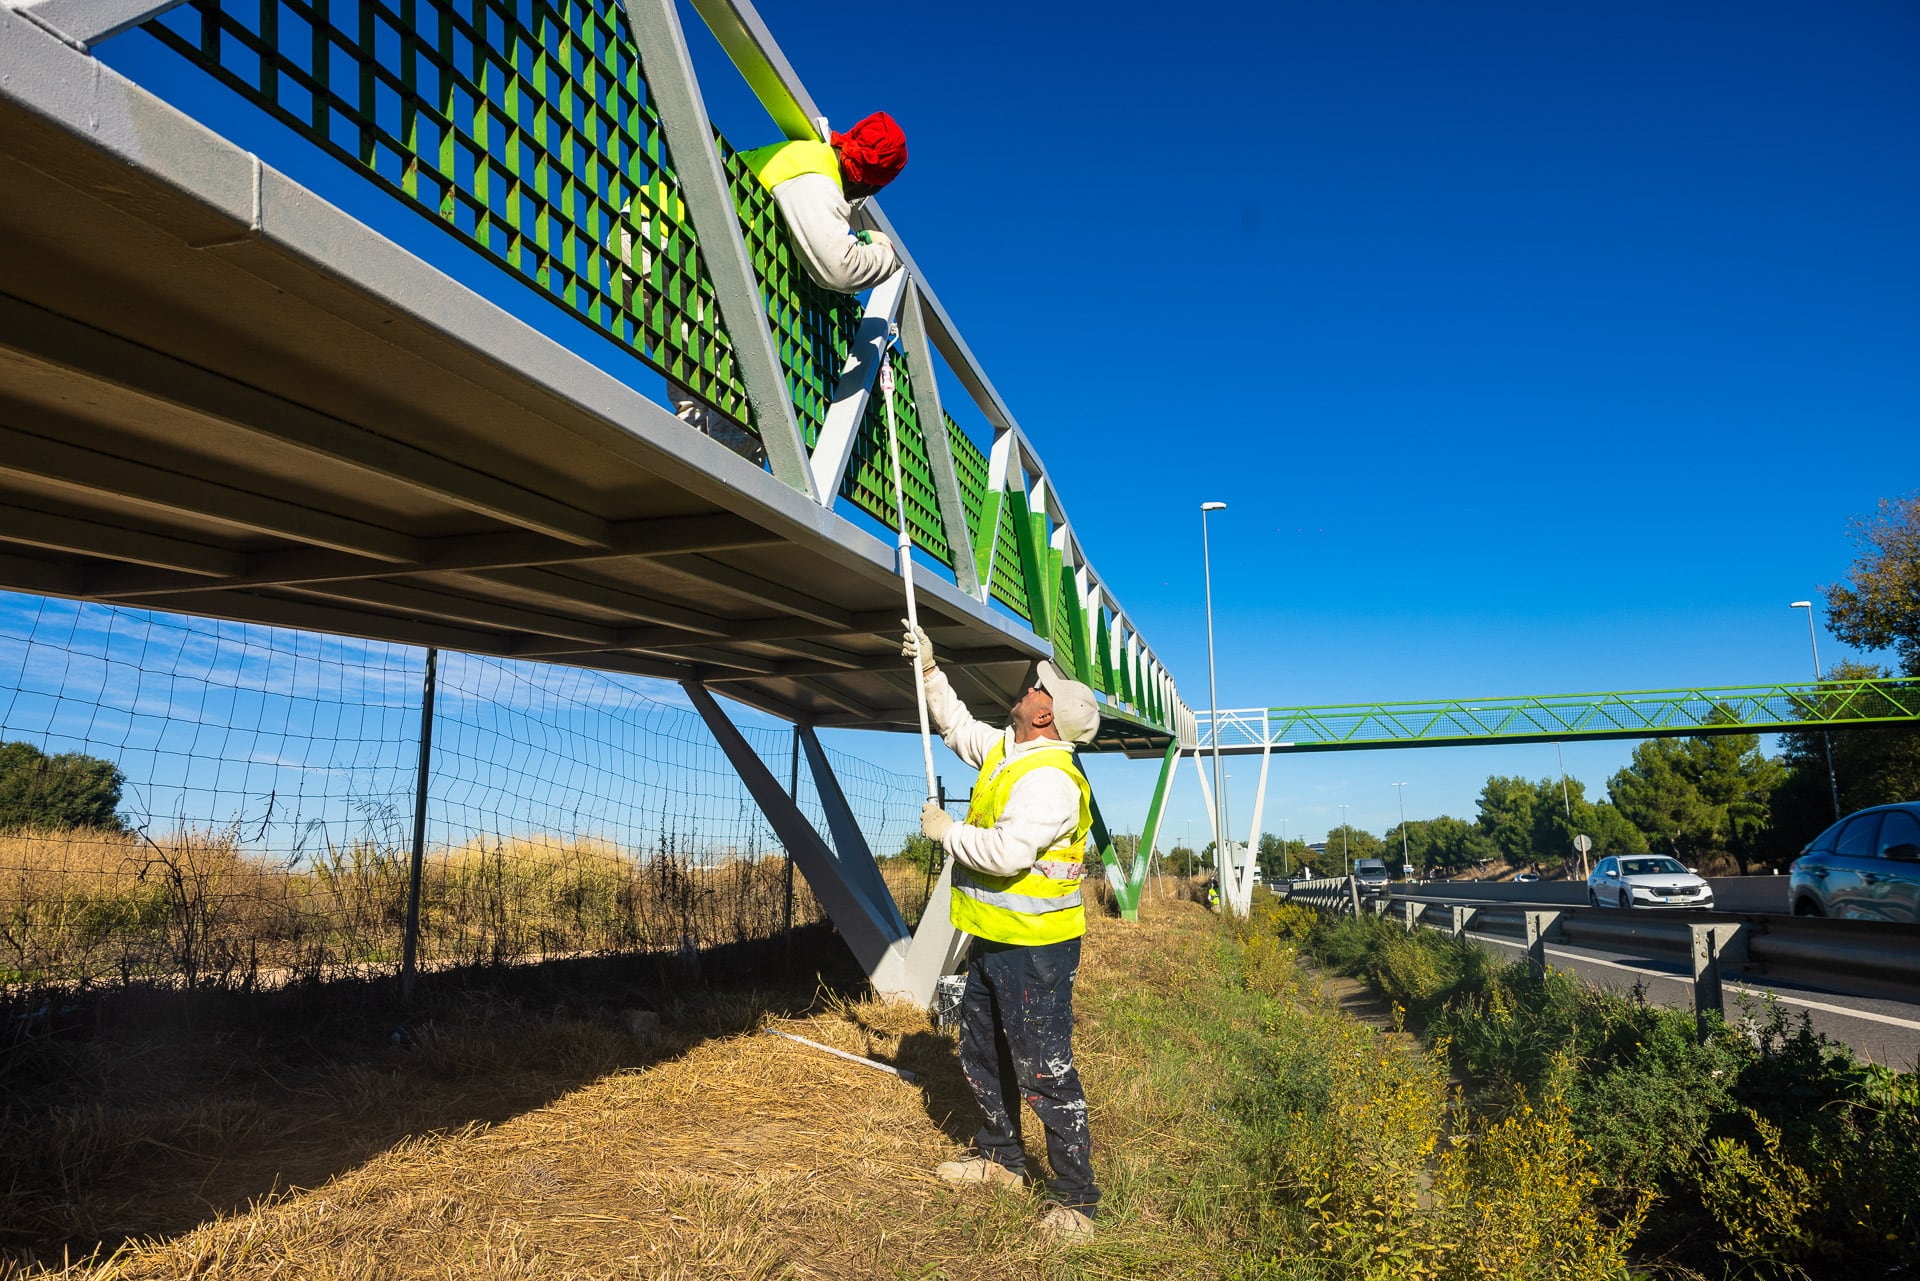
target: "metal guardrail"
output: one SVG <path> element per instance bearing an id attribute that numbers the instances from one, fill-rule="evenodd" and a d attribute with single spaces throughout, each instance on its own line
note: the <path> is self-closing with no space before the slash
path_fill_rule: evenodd
<path id="1" fill-rule="evenodd" d="M 1649 956 L 1690 957 L 1696 1015 L 1724 1014 L 1722 979 L 1726 969 L 1773 974 L 1783 971 L 1798 979 L 1865 978 L 1920 986 L 1920 925 L 1801 917 L 1739 916 L 1694 911 L 1654 913 L 1592 908 L 1534 908 L 1529 906 L 1445 903 L 1398 894 L 1363 907 L 1351 877 L 1295 883 L 1285 898 L 1336 915 L 1357 915 L 1369 908 L 1377 915 L 1395 915 L 1410 930 L 1419 927 L 1441 929 L 1457 937 L 1471 930 L 1522 939 L 1529 963 L 1538 974 L 1547 968 L 1547 942 L 1597 945 Z"/>
<path id="2" fill-rule="evenodd" d="M 1351 877 L 1342 877 L 1286 882 L 1279 895 L 1289 902 L 1295 902 L 1337 915 L 1358 915 L 1363 910 L 1355 879 Z"/>

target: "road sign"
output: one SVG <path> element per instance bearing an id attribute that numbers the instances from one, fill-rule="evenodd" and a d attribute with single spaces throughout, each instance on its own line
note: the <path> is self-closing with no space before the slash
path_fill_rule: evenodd
<path id="1" fill-rule="evenodd" d="M 1576 851 L 1583 855 L 1592 849 L 1593 843 L 1590 837 L 1584 834 L 1577 834 L 1573 840 L 1573 845 Z"/>

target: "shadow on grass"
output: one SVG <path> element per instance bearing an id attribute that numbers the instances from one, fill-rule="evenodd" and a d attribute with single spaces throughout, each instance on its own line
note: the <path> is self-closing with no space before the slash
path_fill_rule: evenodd
<path id="1" fill-rule="evenodd" d="M 641 1069 L 682 1054 L 705 1040 L 749 1031 L 768 1016 L 791 1017 L 863 992 L 866 981 L 836 934 L 818 925 L 795 931 L 792 942 L 760 941 L 711 948 L 694 959 L 648 954 L 473 968 L 422 976 L 411 1004 L 402 1005 L 393 979 L 345 981 L 254 994 L 129 990 L 87 1002 L 83 1041 L 38 1035 L 0 1046 L 0 1278 L 18 1268 L 111 1250 L 125 1240 L 173 1236 L 291 1188 L 314 1187 L 411 1138 L 504 1122 L 614 1072 Z M 946 1106 L 959 1070 L 917 1052 L 913 1066 Z"/>

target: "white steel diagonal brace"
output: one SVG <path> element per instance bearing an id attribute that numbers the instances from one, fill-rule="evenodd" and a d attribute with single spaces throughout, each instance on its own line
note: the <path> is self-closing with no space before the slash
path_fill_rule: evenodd
<path id="1" fill-rule="evenodd" d="M 890 332 L 899 315 L 902 297 L 909 285 L 904 271 L 898 271 L 873 288 L 846 362 L 834 388 L 826 417 L 809 462 L 815 494 L 822 506 L 831 507 L 839 493 L 866 414 L 876 377 L 890 345 Z"/>
<path id="2" fill-rule="evenodd" d="M 973 558 L 971 533 L 955 467 L 928 334 L 923 319 L 920 291 L 916 281 L 908 289 L 901 321 L 902 337 L 917 408 L 917 415 L 929 456 L 943 528 L 954 554 L 952 562 L 958 587 L 984 601 L 987 595 Z"/>
<path id="3" fill-rule="evenodd" d="M 724 325 L 773 475 L 819 502 L 786 377 L 769 327 L 764 300 L 748 254 L 698 82 L 693 71 L 674 0 L 623 0 L 649 89 L 652 93 L 697 237 L 700 256 L 713 284 Z"/>
<path id="4" fill-rule="evenodd" d="M 1272 734 L 1269 726 L 1263 734 L 1260 775 L 1255 797 L 1246 851 L 1234 885 L 1235 911 L 1243 916 L 1250 912 L 1252 888 L 1256 876 L 1258 843 L 1260 838 L 1272 745 Z"/>
<path id="5" fill-rule="evenodd" d="M 868 977 L 879 975 L 907 945 L 906 933 L 897 913 L 877 913 L 847 875 L 847 871 L 775 777 L 722 710 L 711 693 L 697 681 L 683 681 L 682 686 L 744 784 Z"/>
<path id="6" fill-rule="evenodd" d="M 187 0 L 0 0 L 4 4 L 72 46 L 83 49 L 159 16 Z"/>
<path id="7" fill-rule="evenodd" d="M 796 729 L 829 826 L 840 869 L 851 885 L 866 898 L 875 915 L 886 919 L 900 938 L 907 934 L 906 926 L 884 880 L 813 728 L 800 724 Z"/>

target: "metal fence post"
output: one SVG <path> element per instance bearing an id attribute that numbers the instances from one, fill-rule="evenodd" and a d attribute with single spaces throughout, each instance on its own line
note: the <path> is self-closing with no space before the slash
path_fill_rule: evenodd
<path id="1" fill-rule="evenodd" d="M 1746 926 L 1742 924 L 1712 923 L 1691 926 L 1691 949 L 1696 1020 L 1703 1039 L 1707 1034 L 1711 1015 L 1725 1016 L 1721 969 L 1722 962 L 1728 960 L 1739 962 L 1746 960 Z"/>
<path id="2" fill-rule="evenodd" d="M 401 996 L 403 1003 L 411 1000 L 417 970 L 420 902 L 423 876 L 423 867 L 437 665 L 437 648 L 430 647 L 426 650 L 422 689 L 422 698 L 409 888 L 406 912 L 401 979 Z"/>
<path id="3" fill-rule="evenodd" d="M 787 960 L 791 962 L 791 951 L 793 920 L 794 862 L 791 847 L 785 847 L 783 935 Z M 800 726 L 796 723 L 793 728 L 790 770 L 789 796 L 797 804 L 801 735 Z"/>
<path id="4" fill-rule="evenodd" d="M 1525 918 L 1526 948 L 1529 965 L 1536 978 L 1544 978 L 1547 966 L 1545 947 L 1546 939 L 1556 928 L 1561 914 L 1554 911 L 1526 911 Z"/>

